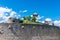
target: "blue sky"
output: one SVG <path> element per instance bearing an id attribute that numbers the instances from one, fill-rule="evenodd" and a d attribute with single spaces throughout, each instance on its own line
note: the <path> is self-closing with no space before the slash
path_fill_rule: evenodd
<path id="1" fill-rule="evenodd" d="M 51 18 L 54 19 L 52 18 L 60 17 L 60 1 L 58 0 L 0 0 L 0 6 L 11 8 L 18 13 L 19 13 L 20 10 L 27 10 L 29 11 L 23 14 L 25 15 L 27 14 L 30 15 L 35 12 L 37 12 L 39 15 Z M 21 12 L 20 15 L 23 15 Z"/>
<path id="2" fill-rule="evenodd" d="M 36 12 L 37 13 L 41 16 L 43 16 L 45 17 L 39 20 L 43 20 L 47 18 L 51 18 L 54 22 L 54 20 L 59 20 L 60 22 L 60 0 L 0 0 L 0 7 L 7 8 L 8 9 L 12 9 L 13 12 L 14 10 L 13 14 L 15 12 L 22 17 L 24 16 L 31 15 Z"/>

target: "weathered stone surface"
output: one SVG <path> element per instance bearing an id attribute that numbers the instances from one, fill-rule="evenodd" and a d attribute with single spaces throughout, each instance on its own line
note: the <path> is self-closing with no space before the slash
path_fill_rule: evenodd
<path id="1" fill-rule="evenodd" d="M 1 23 L 0 26 L 1 28 L 0 29 L 1 30 L 0 33 L 2 30 L 2 33 L 0 35 L 0 40 L 60 40 L 60 28 L 55 26 L 44 25 L 40 24 L 24 24 L 12 23 L 14 24 Z M 10 24 L 11 26 L 11 28 L 9 30 L 8 28 Z M 23 28 L 22 29 L 22 27 L 23 27 Z"/>

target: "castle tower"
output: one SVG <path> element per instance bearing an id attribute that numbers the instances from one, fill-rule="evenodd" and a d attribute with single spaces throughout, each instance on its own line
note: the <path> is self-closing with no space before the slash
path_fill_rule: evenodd
<path id="1" fill-rule="evenodd" d="M 38 14 L 36 13 L 34 13 L 33 16 L 38 17 Z"/>
<path id="2" fill-rule="evenodd" d="M 38 15 L 39 14 L 35 13 L 32 15 L 36 18 L 36 22 L 38 22 Z"/>

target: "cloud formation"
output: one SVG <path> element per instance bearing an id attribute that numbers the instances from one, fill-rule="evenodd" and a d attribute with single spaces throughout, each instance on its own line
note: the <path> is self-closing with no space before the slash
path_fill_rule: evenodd
<path id="1" fill-rule="evenodd" d="M 24 13 L 28 11 L 29 10 L 24 10 L 20 11 L 20 12 Z"/>
<path id="2" fill-rule="evenodd" d="M 46 18 L 45 21 L 52 21 L 51 18 Z"/>
<path id="3" fill-rule="evenodd" d="M 17 14 L 14 10 L 13 12 L 12 9 L 1 7 L 0 8 L 0 24 L 2 22 L 6 22 L 10 16 L 11 17 L 12 17 L 16 15 Z"/>
<path id="4" fill-rule="evenodd" d="M 44 22 L 47 21 L 51 21 L 51 23 L 54 23 L 54 26 L 60 26 L 60 20 L 56 20 L 52 22 L 52 18 L 51 20 L 51 18 L 46 18 L 45 20 L 46 21 L 41 21 L 42 23 L 46 23 Z"/>
<path id="5" fill-rule="evenodd" d="M 47 18 L 43 21 L 41 22 L 44 23 L 46 22 L 44 21 L 52 21 L 52 19 L 51 18 Z"/>
<path id="6" fill-rule="evenodd" d="M 17 17 L 17 18 L 21 15 L 16 14 L 18 13 L 16 12 L 11 9 L 4 7 L 0 7 L 0 23 L 5 22 L 7 22 L 8 18 L 11 17 Z M 54 25 L 56 26 L 60 26 L 60 20 L 57 20 L 53 21 Z M 50 18 L 46 18 L 45 21 L 52 21 L 52 19 Z M 37 19 L 41 19 L 45 16 L 39 16 L 39 14 Z M 23 13 L 28 11 L 29 10 L 24 10 L 19 12 L 23 12 Z M 41 22 L 44 23 L 44 21 Z"/>
<path id="7" fill-rule="evenodd" d="M 55 26 L 60 26 L 60 20 L 55 20 L 54 23 Z"/>

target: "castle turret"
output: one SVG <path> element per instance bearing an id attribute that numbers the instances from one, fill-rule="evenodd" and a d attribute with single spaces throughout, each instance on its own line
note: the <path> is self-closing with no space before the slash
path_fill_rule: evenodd
<path id="1" fill-rule="evenodd" d="M 38 14 L 36 13 L 34 13 L 33 16 L 38 17 Z"/>
<path id="2" fill-rule="evenodd" d="M 32 15 L 36 18 L 36 22 L 38 22 L 38 15 L 39 14 L 35 13 Z"/>

